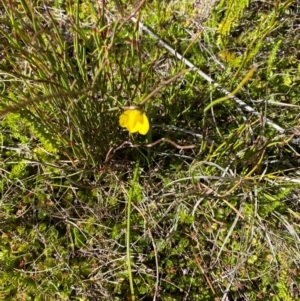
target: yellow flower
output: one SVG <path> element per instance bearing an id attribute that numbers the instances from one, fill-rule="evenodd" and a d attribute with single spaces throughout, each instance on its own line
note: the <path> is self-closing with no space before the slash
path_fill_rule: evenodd
<path id="1" fill-rule="evenodd" d="M 119 122 L 120 126 L 126 128 L 130 133 L 134 133 L 138 132 L 143 135 L 146 135 L 149 130 L 149 121 L 147 117 L 142 111 L 138 110 L 134 109 L 136 110 L 127 110 L 122 113 L 119 119 Z"/>

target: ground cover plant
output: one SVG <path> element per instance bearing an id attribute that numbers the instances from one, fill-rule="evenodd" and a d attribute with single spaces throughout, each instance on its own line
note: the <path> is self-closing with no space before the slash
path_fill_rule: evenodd
<path id="1" fill-rule="evenodd" d="M 297 0 L 281 0 L 270 2 L 228 0 L 224 1 L 111 1 L 9 0 L 0 3 L 0 119 L 0 218 L 0 300 L 196 300 L 299 300 L 299 221 L 300 217 L 299 188 L 299 107 L 300 57 L 299 50 L 300 6 Z"/>

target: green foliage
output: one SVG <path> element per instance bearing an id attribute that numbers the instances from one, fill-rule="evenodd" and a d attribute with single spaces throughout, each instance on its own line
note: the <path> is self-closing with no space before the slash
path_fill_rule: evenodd
<path id="1" fill-rule="evenodd" d="M 28 175 L 28 171 L 26 170 L 26 166 L 27 166 L 26 162 L 22 161 L 21 161 L 12 167 L 9 177 L 12 179 L 23 179 Z"/>
<path id="2" fill-rule="evenodd" d="M 219 26 L 218 31 L 220 35 L 220 39 L 222 40 L 224 36 L 228 36 L 233 29 L 239 24 L 239 22 L 243 15 L 244 11 L 247 7 L 249 4 L 249 0 L 236 1 L 234 0 L 231 0 L 227 1 L 220 1 L 219 6 L 218 4 L 218 9 L 223 10 L 221 9 L 225 10 L 225 13 L 223 18 L 219 24 Z"/>
<path id="3" fill-rule="evenodd" d="M 273 75 L 273 70 L 276 70 L 274 63 L 275 64 L 277 54 L 282 43 L 282 40 L 279 40 L 273 47 L 268 58 L 267 69 L 267 76 L 270 77 Z"/>
<path id="4" fill-rule="evenodd" d="M 287 266 L 285 262 L 282 262 L 282 267 L 279 274 L 278 279 L 275 285 L 277 294 L 279 300 L 283 300 L 292 301 L 293 299 L 291 296 L 290 289 L 288 285 L 289 279 L 289 274 L 287 268 Z M 279 254 L 279 257 L 281 257 L 281 254 Z M 286 256 L 282 255 L 283 258 Z"/>
<path id="5" fill-rule="evenodd" d="M 298 285 L 299 254 L 297 235 L 299 228 L 299 163 L 298 146 L 291 143 L 288 136 L 296 133 L 299 99 L 299 64 L 297 58 L 300 37 L 295 29 L 297 5 L 290 0 L 259 4 L 255 1 L 219 1 L 206 23 L 197 21 L 197 3 L 193 1 L 99 1 L 22 1 L 4 2 L 0 6 L 0 17 L 3 24 L 0 28 L 1 114 L 5 115 L 0 125 L 0 267 L 0 300 L 145 300 L 149 299 L 198 301 L 224 299 L 240 300 L 291 300 L 290 281 Z M 192 71 L 166 84 L 162 83 L 182 71 L 185 66 L 131 20 L 133 14 L 198 67 L 225 87 L 235 90 L 254 61 L 260 67 L 237 94 L 240 98 L 260 113 L 261 117 L 248 114 L 230 99 L 218 102 L 222 95 Z M 122 106 L 139 105 L 156 87 L 161 87 L 144 105 L 152 127 L 147 137 L 131 136 L 117 126 Z M 263 122 L 266 116 L 291 132 L 279 135 Z M 278 105 L 289 106 L 287 111 Z"/>

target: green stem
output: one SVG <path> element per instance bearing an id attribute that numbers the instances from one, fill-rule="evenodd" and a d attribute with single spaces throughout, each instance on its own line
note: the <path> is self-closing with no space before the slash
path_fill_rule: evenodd
<path id="1" fill-rule="evenodd" d="M 132 272 L 131 268 L 130 239 L 130 231 L 131 211 L 131 203 L 133 199 L 135 183 L 137 182 L 139 174 L 139 161 L 137 161 L 135 167 L 134 174 L 131 187 L 129 192 L 127 208 L 127 222 L 126 241 L 126 245 L 127 251 L 126 249 L 127 259 L 127 263 L 129 279 L 131 295 L 131 301 L 135 301 Z"/>

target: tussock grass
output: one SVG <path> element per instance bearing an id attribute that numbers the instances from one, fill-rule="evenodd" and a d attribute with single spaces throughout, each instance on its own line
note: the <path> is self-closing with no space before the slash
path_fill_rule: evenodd
<path id="1" fill-rule="evenodd" d="M 260 6 L 254 1 L 203 2 L 203 10 L 199 10 L 199 3 L 187 1 L 183 4 L 178 1 L 105 2 L 87 1 L 27 1 L 6 1 L 0 5 L 0 59 L 1 119 L 0 172 L 1 176 L 0 223 L 0 295 L 3 300 L 292 300 L 299 297 L 299 163 L 299 132 L 298 128 L 299 80 L 297 16 L 300 7 L 296 1 L 281 1 L 273 5 L 266 3 Z M 130 135 L 119 127 L 118 119 L 124 107 L 141 105 L 149 118 L 152 127 L 147 136 Z"/>

